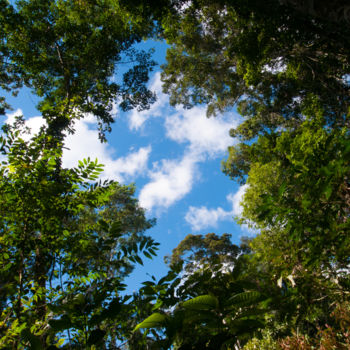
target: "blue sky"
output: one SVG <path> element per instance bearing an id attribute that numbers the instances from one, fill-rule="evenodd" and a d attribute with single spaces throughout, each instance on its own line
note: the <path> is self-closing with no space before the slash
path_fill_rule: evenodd
<path id="1" fill-rule="evenodd" d="M 245 190 L 221 172 L 221 161 L 227 157 L 227 148 L 236 141 L 229 136 L 229 130 L 239 123 L 240 116 L 235 111 L 213 118 L 207 118 L 204 106 L 186 110 L 179 106 L 175 108 L 169 105 L 168 96 L 162 93 L 159 68 L 151 76 L 149 87 L 157 93 L 157 101 L 149 110 L 141 112 L 133 111 L 122 113 L 116 109 L 115 121 L 106 145 L 99 142 L 95 120 L 91 115 L 76 123 L 76 133 L 67 137 L 66 142 L 67 149 L 64 154 L 63 165 L 67 167 L 75 166 L 79 159 L 89 157 L 97 160 L 105 165 L 105 170 L 101 177 L 115 180 L 125 184 L 135 183 L 137 189 L 136 194 L 141 204 L 146 210 L 148 217 L 156 217 L 157 225 L 147 233 L 160 243 L 159 255 L 151 261 L 145 258 L 143 267 L 139 265 L 133 274 L 127 281 L 130 289 L 136 289 L 141 282 L 149 279 L 146 273 L 160 278 L 168 270 L 162 258 L 169 254 L 187 234 L 230 233 L 234 243 L 239 243 L 240 236 L 252 234 L 245 228 L 240 228 L 232 218 L 240 213 L 239 201 Z M 25 89 L 17 98 L 9 100 L 15 110 L 6 116 L 5 121 L 10 123 L 15 114 L 23 114 L 27 120 L 27 124 L 35 132 L 43 122 L 39 112 L 35 109 L 36 99 Z M 143 48 L 156 47 L 155 60 L 164 63 L 166 45 L 159 42 L 144 43 Z"/>

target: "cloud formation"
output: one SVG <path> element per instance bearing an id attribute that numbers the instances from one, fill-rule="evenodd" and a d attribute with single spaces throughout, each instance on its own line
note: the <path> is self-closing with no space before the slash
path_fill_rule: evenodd
<path id="1" fill-rule="evenodd" d="M 69 168 L 77 166 L 79 160 L 83 158 L 98 159 L 99 163 L 104 164 L 104 171 L 101 175 L 101 179 L 112 179 L 121 182 L 125 182 L 147 173 L 147 166 L 149 157 L 152 150 L 151 146 L 141 147 L 137 150 L 122 157 L 115 157 L 116 150 L 106 143 L 101 143 L 98 138 L 98 132 L 96 126 L 96 119 L 89 114 L 84 120 L 78 120 L 75 124 L 75 133 L 67 136 L 65 142 L 65 147 L 63 153 L 63 166 Z M 28 140 L 39 131 L 41 126 L 45 125 L 45 120 L 40 116 L 35 116 L 26 120 L 26 126 L 31 129 L 31 133 L 22 135 L 24 139 Z M 22 110 L 18 109 L 14 113 L 7 115 L 6 123 L 12 124 L 15 120 L 15 117 L 23 114 Z"/>
<path id="2" fill-rule="evenodd" d="M 116 180 L 120 182 L 134 181 L 142 176 L 149 181 L 140 189 L 139 198 L 141 205 L 151 211 L 161 212 L 182 199 L 190 192 L 200 178 L 200 164 L 208 160 L 222 158 L 227 149 L 234 141 L 229 135 L 229 130 L 233 127 L 237 126 L 239 118 L 235 113 L 228 113 L 218 117 L 206 118 L 206 107 L 195 107 L 191 109 L 185 109 L 181 107 L 174 108 L 170 106 L 168 96 L 162 93 L 160 74 L 156 73 L 152 78 L 149 88 L 157 93 L 157 102 L 148 110 L 140 112 L 133 110 L 126 114 L 130 131 L 138 132 L 145 128 L 148 122 L 155 118 L 164 128 L 164 133 L 159 135 L 162 139 L 165 135 L 169 146 L 169 141 L 181 146 L 182 150 L 180 155 L 175 158 L 157 158 L 156 147 L 152 148 L 150 144 L 143 145 L 139 143 L 138 148 L 125 155 L 119 155 L 111 145 L 99 143 L 95 117 L 89 115 L 75 123 L 76 132 L 72 135 L 67 135 L 63 157 L 63 166 L 73 168 L 82 157 L 96 159 L 105 166 L 101 177 Z M 28 119 L 27 123 L 36 133 L 45 121 L 39 116 Z M 211 212 L 212 221 L 218 220 L 225 215 L 219 210 L 216 214 Z M 14 121 L 14 115 L 8 115 L 8 121 Z M 151 155 L 153 163 L 149 167 Z"/>
<path id="3" fill-rule="evenodd" d="M 195 176 L 196 170 L 196 163 L 191 156 L 184 156 L 181 160 L 163 160 L 159 163 L 155 163 L 151 172 L 149 172 L 150 182 L 145 185 L 142 189 L 139 196 L 140 205 L 145 208 L 150 209 L 156 208 L 159 212 L 166 208 L 167 208 L 185 196 L 191 190 Z"/>
<path id="4" fill-rule="evenodd" d="M 167 137 L 172 140 L 179 143 L 188 143 L 188 152 L 193 152 L 197 154 L 212 158 L 216 158 L 228 149 L 226 148 L 233 143 L 233 139 L 229 135 L 229 130 L 237 125 L 237 119 L 233 114 L 216 117 L 206 118 L 206 109 L 203 107 L 195 107 L 189 110 L 183 109 L 178 109 L 178 112 L 167 116 L 165 123 Z"/>
<path id="5" fill-rule="evenodd" d="M 65 144 L 66 148 L 63 155 L 63 165 L 66 167 L 74 167 L 82 157 L 94 159 L 98 159 L 99 163 L 104 164 L 104 171 L 101 175 L 102 178 L 112 179 L 121 182 L 136 178 L 138 176 L 143 176 L 147 171 L 147 163 L 152 149 L 150 145 L 143 147 L 122 157 L 116 157 L 116 150 L 106 143 L 101 143 L 98 138 L 98 132 L 96 128 L 96 119 L 89 117 L 85 119 L 77 121 L 75 125 L 75 133 L 67 136 Z"/>
<path id="6" fill-rule="evenodd" d="M 231 207 L 229 210 L 225 210 L 221 207 L 209 209 L 205 206 L 197 207 L 190 206 L 188 211 L 185 217 L 186 222 L 190 225 L 193 231 L 199 231 L 210 227 L 214 228 L 218 226 L 219 222 L 230 220 L 232 220 L 235 216 L 239 217 L 242 213 L 242 209 L 241 202 L 245 192 L 247 188 L 247 185 L 242 185 L 236 193 L 229 194 L 226 198 L 229 203 Z"/>
<path id="7" fill-rule="evenodd" d="M 31 135 L 37 134 L 42 126 L 46 124 L 45 120 L 40 116 L 36 116 L 30 118 L 26 120 L 25 125 L 30 129 L 30 133 L 28 134 L 23 134 L 21 135 L 24 140 L 28 140 L 33 136 Z M 16 117 L 23 116 L 23 110 L 19 108 L 13 112 L 6 115 L 6 119 L 4 123 L 6 123 L 11 125 L 15 123 Z"/>
<path id="8" fill-rule="evenodd" d="M 150 210 L 162 211 L 181 199 L 192 190 L 196 176 L 200 177 L 198 164 L 207 160 L 221 157 L 227 149 L 234 141 L 229 135 L 229 130 L 233 127 L 237 126 L 238 118 L 236 114 L 226 114 L 216 118 L 207 118 L 205 107 L 195 107 L 189 110 L 181 107 L 170 108 L 168 96 L 161 92 L 161 86 L 160 75 L 157 73 L 152 81 L 150 88 L 156 91 L 158 100 L 148 111 L 138 112 L 134 111 L 129 116 L 129 129 L 134 130 L 142 127 L 146 121 L 153 117 L 163 116 L 166 137 L 175 143 L 184 145 L 183 158 L 175 159 L 163 159 L 155 163 L 148 173 L 150 181 L 141 189 L 139 197 L 141 205 Z"/>

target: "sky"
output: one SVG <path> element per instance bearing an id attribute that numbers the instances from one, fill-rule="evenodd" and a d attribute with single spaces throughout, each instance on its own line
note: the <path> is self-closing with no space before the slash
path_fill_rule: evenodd
<path id="1" fill-rule="evenodd" d="M 69 135 L 66 140 L 66 149 L 63 156 L 63 166 L 68 167 L 76 166 L 79 160 L 89 157 L 105 165 L 104 171 L 101 175 L 102 179 L 112 179 L 124 184 L 134 183 L 136 187 L 136 195 L 148 218 L 156 218 L 157 224 L 146 233 L 160 243 L 158 256 L 152 260 L 144 259 L 144 266 L 137 266 L 133 274 L 126 281 L 129 290 L 135 290 L 153 275 L 158 279 L 166 274 L 168 268 L 163 261 L 164 255 L 170 255 L 172 250 L 189 234 L 205 234 L 210 232 L 231 234 L 233 243 L 239 244 L 240 237 L 253 234 L 247 227 L 240 227 L 233 219 L 241 213 L 240 201 L 246 188 L 234 182 L 221 172 L 221 162 L 228 156 L 227 147 L 237 142 L 229 136 L 229 130 L 238 125 L 240 118 L 235 111 L 207 119 L 205 105 L 183 110 L 181 106 L 173 107 L 169 106 L 169 97 L 162 93 L 160 77 L 160 66 L 150 75 L 149 88 L 157 93 L 157 100 L 150 109 L 142 112 L 133 111 L 123 112 L 116 110 L 115 122 L 105 144 L 99 141 L 96 120 L 91 115 L 77 122 L 75 135 Z M 26 90 L 22 90 L 18 97 L 8 99 L 14 108 L 2 121 L 11 123 L 16 115 L 23 115 L 34 133 L 44 122 L 36 108 L 35 98 Z M 165 60 L 166 45 L 159 42 L 143 43 L 143 48 L 155 47 L 155 60 L 162 64 Z"/>

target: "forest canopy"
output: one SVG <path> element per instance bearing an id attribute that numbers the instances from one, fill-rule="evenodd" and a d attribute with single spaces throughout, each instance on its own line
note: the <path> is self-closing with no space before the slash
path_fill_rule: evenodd
<path id="1" fill-rule="evenodd" d="M 0 347 L 4 349 L 313 349 L 349 349 L 350 305 L 349 297 L 350 217 L 350 85 L 350 8 L 346 1 L 267 0 L 170 1 L 62 0 L 0 0 L 0 88 L 15 95 L 25 86 L 39 99 L 37 107 L 47 124 L 28 139 L 24 119 L 18 116 L 14 124 L 4 124 L 0 142 L 1 160 L 0 201 Z M 168 45 L 166 62 L 162 67 L 161 79 L 172 104 L 186 107 L 206 106 L 208 117 L 220 117 L 221 113 L 238 109 L 242 122 L 231 130 L 232 142 L 221 170 L 232 179 L 248 186 L 242 201 L 243 212 L 240 221 L 260 232 L 253 238 L 243 238 L 240 245 L 232 244 L 230 234 L 187 235 L 166 259 L 169 272 L 159 280 L 153 277 L 131 296 L 124 282 L 136 265 L 155 256 L 159 244 L 145 232 L 156 223 L 147 217 L 134 196 L 136 187 L 109 180 L 98 180 L 104 165 L 83 156 L 74 168 L 65 168 L 61 161 L 67 135 L 74 132 L 75 122 L 89 115 L 96 117 L 99 124 L 99 138 L 104 141 L 113 124 L 113 109 L 117 106 L 123 111 L 148 109 L 157 97 L 148 87 L 149 76 L 156 64 L 150 51 L 141 50 L 136 44 L 148 39 L 164 40 Z M 4 115 L 10 107 L 4 93 L 0 100 L 0 114 Z"/>

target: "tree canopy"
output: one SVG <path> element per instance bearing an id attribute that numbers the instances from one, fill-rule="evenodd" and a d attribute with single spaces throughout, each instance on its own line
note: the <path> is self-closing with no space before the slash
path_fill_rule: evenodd
<path id="1" fill-rule="evenodd" d="M 260 232 L 249 244 L 252 250 L 248 266 L 267 292 L 266 280 L 280 287 L 280 295 L 275 294 L 273 303 L 276 308 L 273 326 L 265 324 L 265 331 L 247 343 L 247 348 L 261 347 L 291 349 L 308 349 L 317 344 L 327 350 L 333 346 L 346 349 L 347 340 L 340 320 L 331 317 L 334 305 L 338 304 L 335 312 L 347 315 L 349 252 L 349 193 L 350 186 L 349 141 L 349 20 L 347 14 L 348 5 L 342 1 L 333 3 L 298 1 L 211 1 L 178 1 L 177 11 L 163 18 L 164 36 L 170 46 L 162 75 L 164 91 L 170 94 L 171 102 L 190 108 L 199 104 L 206 104 L 208 116 L 236 108 L 241 116 L 241 124 L 230 132 L 237 141 L 229 149 L 229 156 L 223 164 L 223 171 L 233 179 L 248 184 L 242 203 L 243 207 L 241 222 L 256 227 Z M 196 236 L 186 238 L 174 251 L 173 259 L 197 245 Z M 190 257 L 205 257 L 201 250 L 195 251 Z M 302 337 L 291 333 L 293 329 L 303 333 Z M 210 247 L 206 246 L 206 252 L 210 254 Z M 208 275 L 205 279 L 210 284 Z"/>
<path id="2" fill-rule="evenodd" d="M 181 8 L 176 15 L 170 15 L 164 22 L 164 37 L 171 46 L 167 54 L 167 59 L 162 77 L 165 91 L 169 93 L 173 104 L 179 103 L 189 107 L 199 103 L 208 104 L 208 116 L 237 105 L 240 112 L 245 119 L 232 134 L 249 140 L 260 134 L 282 128 L 295 128 L 302 123 L 305 109 L 316 99 L 321 105 L 328 125 L 338 127 L 349 126 L 346 117 L 349 105 L 349 87 L 347 75 L 349 74 L 348 51 L 350 46 L 348 41 L 350 28 L 347 21 L 331 22 L 326 18 L 310 16 L 297 10 L 287 2 L 272 0 L 263 3 L 252 1 L 181 2 Z"/>
<path id="3" fill-rule="evenodd" d="M 18 117 L 13 125 L 5 125 L 0 140 L 1 161 L 0 202 L 0 347 L 6 349 L 246 349 L 348 349 L 350 318 L 349 281 L 350 135 L 349 111 L 350 43 L 349 6 L 346 1 L 269 0 L 264 2 L 253 0 L 142 1 L 88 0 L 0 0 L 0 88 L 15 95 L 24 86 L 39 98 L 38 108 L 46 123 L 35 136 L 26 130 L 24 118 Z M 73 169 L 61 166 L 66 134 L 74 132 L 74 122 L 91 114 L 98 120 L 101 141 L 112 125 L 116 105 L 122 110 L 147 109 L 156 97 L 147 87 L 148 78 L 155 65 L 151 51 L 143 51 L 138 44 L 149 38 L 162 38 L 170 45 L 162 74 L 163 88 L 170 96 L 171 103 L 185 106 L 206 105 L 209 117 L 228 110 L 240 113 L 240 124 L 230 131 L 234 141 L 223 164 L 224 173 L 247 186 L 242 202 L 243 211 L 239 222 L 255 227 L 260 232 L 253 238 L 243 239 L 240 246 L 232 244 L 230 234 L 187 235 L 167 258 L 169 272 L 158 281 L 154 276 L 132 295 L 128 295 L 124 281 L 136 265 L 156 254 L 158 243 L 144 233 L 156 223 L 148 218 L 134 197 L 135 187 L 98 179 L 103 167 L 97 160 L 83 159 Z M 0 115 L 10 108 L 4 97 L 0 97 Z"/>
<path id="4" fill-rule="evenodd" d="M 168 16 L 164 22 L 164 36 L 170 45 L 163 74 L 164 90 L 169 93 L 172 101 L 190 107 L 196 104 L 208 104 L 208 116 L 236 106 L 243 120 L 230 134 L 240 142 L 229 148 L 229 157 L 223 165 L 224 172 L 231 177 L 249 185 L 243 201 L 243 220 L 269 232 L 284 230 L 289 241 L 298 242 L 305 255 L 301 259 L 306 265 L 314 263 L 340 267 L 348 264 L 348 246 L 347 238 L 349 230 L 348 198 L 349 194 L 349 58 L 349 23 L 346 17 L 335 21 L 331 15 L 325 14 L 325 4 L 310 8 L 306 2 L 280 1 L 272 0 L 264 3 L 253 1 L 182 2 L 177 14 Z M 345 4 L 337 1 L 338 10 L 344 9 Z"/>
<path id="5" fill-rule="evenodd" d="M 143 5 L 131 7 L 117 1 L 34 1 L 1 2 L 0 13 L 1 32 L 0 41 L 1 88 L 16 94 L 19 88 L 26 85 L 39 99 L 38 108 L 46 122 L 37 135 L 27 134 L 24 120 L 18 118 L 14 125 L 5 125 L 1 139 L 1 151 L 4 157 L 1 167 L 1 307 L 0 345 L 5 349 L 90 348 L 106 343 L 112 348 L 124 341 L 129 331 L 125 321 L 134 313 L 135 306 L 127 295 L 121 295 L 125 287 L 123 281 L 137 263 L 142 264 L 141 253 L 151 258 L 158 246 L 151 237 L 144 235 L 144 231 L 153 226 L 154 220 L 147 220 L 134 195 L 134 187 L 121 185 L 112 181 L 95 182 L 104 167 L 96 160 L 84 159 L 73 169 L 62 168 L 62 155 L 66 134 L 74 131 L 74 121 L 92 113 L 100 123 L 100 139 L 105 141 L 105 134 L 113 120 L 113 109 L 116 104 L 124 111 L 133 108 L 146 109 L 156 98 L 147 88 L 148 74 L 155 65 L 150 53 L 137 49 L 135 45 L 156 32 L 155 12 L 142 11 Z M 1 114 L 10 106 L 1 98 Z M 112 81 L 120 70 L 119 78 Z"/>
<path id="6" fill-rule="evenodd" d="M 130 7 L 118 1 L 83 1 L 64 1 L 24 1 L 16 1 L 16 7 L 3 0 L 0 21 L 2 25 L 1 50 L 1 64 L 5 72 L 1 78 L 1 87 L 7 89 L 11 82 L 27 86 L 40 98 L 38 109 L 49 124 L 49 133 L 56 134 L 73 127 L 75 119 L 81 118 L 87 113 L 91 113 L 99 119 L 102 140 L 113 121 L 113 105 L 119 105 L 124 111 L 132 108 L 145 109 L 156 99 L 153 93 L 147 89 L 148 74 L 156 64 L 151 57 L 151 53 L 136 48 L 134 45 L 155 34 L 157 28 L 151 11 L 142 11 L 142 3 L 137 7 Z M 124 72 L 115 82 L 112 78 L 120 71 Z"/>
<path id="7" fill-rule="evenodd" d="M 43 133 L 28 141 L 23 140 L 20 127 L 20 119 L 15 126 L 4 127 L 5 134 L 2 138 L 1 150 L 7 158 L 1 165 L 0 210 L 2 216 L 1 227 L 1 294 L 2 318 L 0 343 L 3 348 L 25 348 L 28 341 L 34 349 L 63 345 L 58 335 L 68 331 L 68 347 L 96 345 L 108 332 L 109 342 L 123 339 L 123 328 L 112 329 L 106 320 L 113 321 L 131 311 L 130 307 L 123 304 L 123 298 L 119 293 L 125 289 L 123 278 L 130 274 L 135 263 L 142 263 L 140 252 L 149 255 L 157 248 L 152 238 L 144 235 L 144 231 L 152 226 L 153 222 L 146 219 L 143 211 L 133 197 L 134 188 L 107 181 L 103 183 L 91 183 L 101 171 L 101 164 L 85 158 L 76 168 L 68 169 L 57 168 L 57 159 L 62 149 L 58 143 L 55 148 L 47 148 L 48 139 L 53 138 Z"/>

